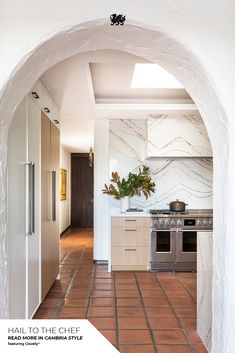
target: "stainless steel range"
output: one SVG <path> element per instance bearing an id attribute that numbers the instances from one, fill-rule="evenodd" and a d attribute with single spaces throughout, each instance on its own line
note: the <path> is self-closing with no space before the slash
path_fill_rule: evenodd
<path id="1" fill-rule="evenodd" d="M 197 248 L 197 231 L 209 231 L 213 229 L 213 218 L 211 210 L 191 210 L 180 213 L 167 210 L 151 210 L 151 260 L 151 270 L 183 270 L 192 271 L 196 270 Z"/>

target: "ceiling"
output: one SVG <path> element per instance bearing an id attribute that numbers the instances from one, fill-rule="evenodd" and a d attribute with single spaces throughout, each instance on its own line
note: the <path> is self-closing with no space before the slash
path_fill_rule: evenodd
<path id="1" fill-rule="evenodd" d="M 128 116 L 131 110 L 131 117 L 135 111 L 137 116 L 143 116 L 143 112 L 156 111 L 158 104 L 166 103 L 166 104 L 185 103 L 192 103 L 191 98 L 184 89 L 152 89 L 131 88 L 131 83 L 133 72 L 135 67 L 135 63 L 146 63 L 147 61 L 139 57 L 119 51 L 105 50 L 101 50 L 77 55 L 57 64 L 45 73 L 41 78 L 60 110 L 61 128 L 61 142 L 69 152 L 88 152 L 94 141 L 94 124 L 96 119 L 109 116 L 120 116 L 119 111 L 121 111 L 123 116 Z"/>

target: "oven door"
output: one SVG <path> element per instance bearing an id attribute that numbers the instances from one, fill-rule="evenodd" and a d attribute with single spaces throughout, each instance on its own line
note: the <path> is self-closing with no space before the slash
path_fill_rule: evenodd
<path id="1" fill-rule="evenodd" d="M 193 230 L 179 230 L 177 234 L 177 262 L 196 262 L 197 260 L 197 231 Z"/>
<path id="2" fill-rule="evenodd" d="M 175 262 L 176 260 L 176 231 L 166 230 L 152 230 L 151 235 L 151 261 L 154 262 L 166 263 L 167 262 Z"/>

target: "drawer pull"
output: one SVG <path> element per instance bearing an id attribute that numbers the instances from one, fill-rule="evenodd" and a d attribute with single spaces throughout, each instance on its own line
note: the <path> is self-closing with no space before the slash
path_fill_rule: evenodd
<path id="1" fill-rule="evenodd" d="M 136 220 L 134 219 L 125 219 L 126 222 L 136 222 Z"/>
<path id="2" fill-rule="evenodd" d="M 136 232 L 136 229 L 125 229 L 126 232 Z"/>
<path id="3" fill-rule="evenodd" d="M 125 249 L 125 251 L 136 251 L 136 249 Z"/>

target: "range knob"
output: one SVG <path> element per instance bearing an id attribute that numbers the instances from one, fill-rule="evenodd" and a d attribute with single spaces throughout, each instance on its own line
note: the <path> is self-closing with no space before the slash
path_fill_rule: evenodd
<path id="1" fill-rule="evenodd" d="M 171 220 L 171 226 L 175 226 L 176 225 L 176 221 L 175 220 Z"/>

